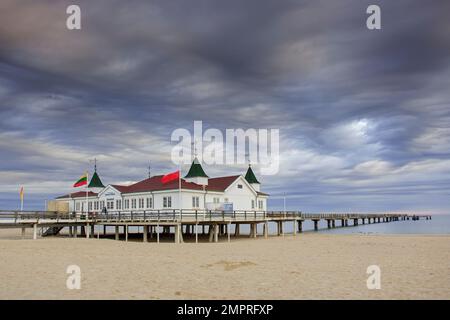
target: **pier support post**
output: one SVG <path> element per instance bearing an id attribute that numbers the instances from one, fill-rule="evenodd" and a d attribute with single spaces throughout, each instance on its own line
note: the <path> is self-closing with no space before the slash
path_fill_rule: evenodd
<path id="1" fill-rule="evenodd" d="M 218 242 L 219 229 L 219 225 L 217 224 L 215 224 L 214 227 L 214 242 Z"/>
<path id="2" fill-rule="evenodd" d="M 85 234 L 86 238 L 89 238 L 90 236 L 89 227 L 89 223 L 87 223 L 85 229 Z"/>
<path id="3" fill-rule="evenodd" d="M 23 240 L 25 237 L 25 229 L 23 226 L 21 230 L 21 236 Z"/>
<path id="4" fill-rule="evenodd" d="M 253 223 L 253 238 L 257 238 L 257 223 Z"/>
<path id="5" fill-rule="evenodd" d="M 345 223 L 345 227 L 349 226 L 348 225 L 348 219 L 345 219 L 344 222 Z"/>
<path id="6" fill-rule="evenodd" d="M 356 226 L 358 225 L 358 219 L 356 218 L 352 220 L 354 220 L 354 224 L 353 222 L 354 226 Z"/>
<path id="7" fill-rule="evenodd" d="M 235 225 L 235 237 L 239 237 L 240 235 L 240 225 L 241 224 L 237 223 Z"/>
<path id="8" fill-rule="evenodd" d="M 329 219 L 327 219 L 327 228 L 330 229 L 331 227 L 331 220 Z"/>
<path id="9" fill-rule="evenodd" d="M 148 225 L 144 225 L 143 228 L 143 242 L 148 242 L 148 235 L 149 227 Z"/>
<path id="10" fill-rule="evenodd" d="M 119 226 L 115 226 L 115 240 L 119 240 Z"/>
<path id="11" fill-rule="evenodd" d="M 300 220 L 298 222 L 298 232 L 301 233 L 302 231 L 302 222 L 304 221 Z"/>
<path id="12" fill-rule="evenodd" d="M 314 230 L 317 231 L 318 231 L 318 224 L 319 220 L 313 220 L 314 224 Z"/>
<path id="13" fill-rule="evenodd" d="M 345 222 L 344 219 L 341 219 L 341 227 L 344 227 L 345 226 Z"/>
<path id="14" fill-rule="evenodd" d="M 264 238 L 268 238 L 268 221 L 265 221 L 264 224 L 263 230 L 264 234 Z M 295 229 L 295 224 L 294 226 L 294 231 Z"/>
<path id="15" fill-rule="evenodd" d="M 333 218 L 332 223 L 332 228 L 336 228 L 335 220 Z"/>
<path id="16" fill-rule="evenodd" d="M 78 227 L 77 226 L 73 226 L 73 234 L 74 238 L 77 238 L 78 231 Z"/>
<path id="17" fill-rule="evenodd" d="M 105 237 L 107 233 L 107 229 L 105 224 L 103 227 L 103 233 Z"/>
<path id="18" fill-rule="evenodd" d="M 125 232 L 125 240 L 127 243 L 128 239 L 128 233 L 129 229 L 128 231 L 128 225 L 126 225 L 124 226 Z"/>
<path id="19" fill-rule="evenodd" d="M 71 226 L 68 227 L 69 231 L 68 229 L 69 233 L 69 237 L 73 237 L 73 227 Z"/>
<path id="20" fill-rule="evenodd" d="M 33 240 L 36 240 L 37 238 L 37 224 L 33 224 Z"/>
<path id="21" fill-rule="evenodd" d="M 95 225 L 93 224 L 91 224 L 91 229 L 90 230 L 92 239 L 93 238 L 95 237 L 95 229 L 94 231 Z"/>
<path id="22" fill-rule="evenodd" d="M 182 231 L 182 227 L 179 223 L 178 225 L 176 225 L 174 229 L 175 229 L 174 232 L 174 241 L 176 244 L 180 243 L 180 234 Z"/>
<path id="23" fill-rule="evenodd" d="M 229 243 L 231 241 L 230 236 L 231 227 L 231 223 L 228 223 L 226 226 L 227 239 Z"/>
<path id="24" fill-rule="evenodd" d="M 296 224 L 296 220 L 293 220 L 293 234 L 295 237 L 297 233 Z"/>
<path id="25" fill-rule="evenodd" d="M 209 242 L 213 242 L 214 237 L 214 233 L 213 235 L 214 232 L 213 229 L 211 225 L 210 224 L 208 229 L 209 235 Z"/>

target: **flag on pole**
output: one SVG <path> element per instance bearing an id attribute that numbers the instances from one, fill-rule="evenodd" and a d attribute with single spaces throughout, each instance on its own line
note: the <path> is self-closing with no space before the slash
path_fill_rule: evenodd
<path id="1" fill-rule="evenodd" d="M 162 177 L 161 180 L 162 183 L 165 184 L 178 179 L 180 178 L 180 172 L 178 169 L 177 171 L 170 173 L 167 174 Z"/>
<path id="2" fill-rule="evenodd" d="M 20 210 L 23 211 L 24 194 L 24 188 L 23 185 L 20 189 L 20 193 L 19 191 L 20 197 Z"/>
<path id="3" fill-rule="evenodd" d="M 73 187 L 79 187 L 85 185 L 87 185 L 87 172 L 85 172 L 79 179 L 78 181 L 74 183 Z"/>

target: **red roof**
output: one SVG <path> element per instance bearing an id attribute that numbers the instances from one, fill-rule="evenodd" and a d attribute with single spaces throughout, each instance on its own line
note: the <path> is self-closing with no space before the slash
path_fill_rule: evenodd
<path id="1" fill-rule="evenodd" d="M 58 197 L 55 199 L 72 198 L 79 198 L 86 197 L 86 192 L 84 191 L 81 191 L 73 193 Z M 97 193 L 90 191 L 89 190 L 88 195 L 89 197 L 96 196 L 97 196 Z"/>
<path id="2" fill-rule="evenodd" d="M 162 175 L 157 175 L 128 186 L 118 185 L 110 185 L 122 193 L 133 193 L 168 190 L 175 190 L 179 188 L 179 184 L 178 179 L 165 184 L 161 182 Z M 205 190 L 210 191 L 224 192 L 240 175 L 235 175 L 233 176 L 227 176 L 208 179 L 208 184 L 205 188 Z M 203 190 L 203 186 L 195 183 L 185 181 L 184 179 L 181 179 L 181 185 L 182 189 L 193 190 Z M 76 198 L 85 197 L 86 193 L 81 191 L 60 197 L 56 199 L 65 198 Z M 89 196 L 94 196 L 98 193 L 89 192 Z M 268 195 L 261 192 L 257 192 L 258 195 Z"/>
<path id="3" fill-rule="evenodd" d="M 153 191 L 172 190 L 179 188 L 179 183 L 177 179 L 168 183 L 163 184 L 161 181 L 162 175 L 158 175 L 141 181 L 136 183 L 129 186 L 119 186 L 113 185 L 113 187 L 123 193 L 133 193 Z M 240 176 L 238 175 L 234 176 L 231 176 L 215 178 L 208 179 L 208 186 L 205 187 L 205 190 L 212 191 L 217 191 L 222 192 Z M 181 188 L 191 190 L 203 190 L 203 186 L 181 179 Z"/>

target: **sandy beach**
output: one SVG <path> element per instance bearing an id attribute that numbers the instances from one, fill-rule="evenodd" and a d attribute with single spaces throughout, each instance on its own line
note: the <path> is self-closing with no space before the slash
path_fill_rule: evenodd
<path id="1" fill-rule="evenodd" d="M 151 243 L 114 241 L 109 239 L 91 239 L 49 238 L 35 240 L 19 240 L 20 230 L 0 230 L 0 299 L 7 299 L 450 299 L 450 236 L 398 235 L 332 235 L 309 233 L 292 236 L 234 240 L 230 243 L 186 243 L 178 245 L 171 243 Z M 70 265 L 78 265 L 81 269 L 81 290 L 66 289 L 66 268 Z M 369 290 L 366 285 L 367 275 L 366 270 L 369 265 L 378 265 L 381 269 L 381 290 Z"/>

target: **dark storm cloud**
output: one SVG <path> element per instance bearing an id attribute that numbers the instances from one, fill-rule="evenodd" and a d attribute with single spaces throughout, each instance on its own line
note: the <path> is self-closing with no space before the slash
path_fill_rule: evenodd
<path id="1" fill-rule="evenodd" d="M 155 172 L 170 169 L 170 132 L 177 127 L 192 129 L 192 120 L 203 120 L 205 126 L 220 128 L 281 128 L 281 172 L 276 178 L 267 178 L 268 191 L 279 195 L 288 189 L 293 198 L 303 200 L 302 196 L 342 195 L 335 204 L 352 203 L 352 195 L 373 196 L 383 193 L 413 195 L 426 193 L 413 187 L 422 184 L 435 195 L 450 187 L 448 156 L 450 144 L 450 95 L 447 88 L 450 84 L 450 24 L 447 15 L 450 8 L 448 1 L 376 1 L 382 7 L 382 31 L 368 31 L 365 25 L 366 8 L 373 1 L 77 1 L 82 10 L 82 31 L 70 31 L 65 28 L 65 9 L 73 1 L 3 1 L 0 5 L 0 153 L 2 160 L 0 170 L 7 179 L 1 193 L 20 183 L 32 183 L 42 178 L 65 185 L 85 167 L 86 158 L 98 157 L 103 166 L 105 178 L 113 183 L 143 178 L 148 161 L 152 161 Z M 432 202 L 434 207 L 441 208 L 448 204 L 448 197 L 442 196 L 441 203 Z M 229 173 L 226 167 L 208 168 L 212 173 Z"/>

